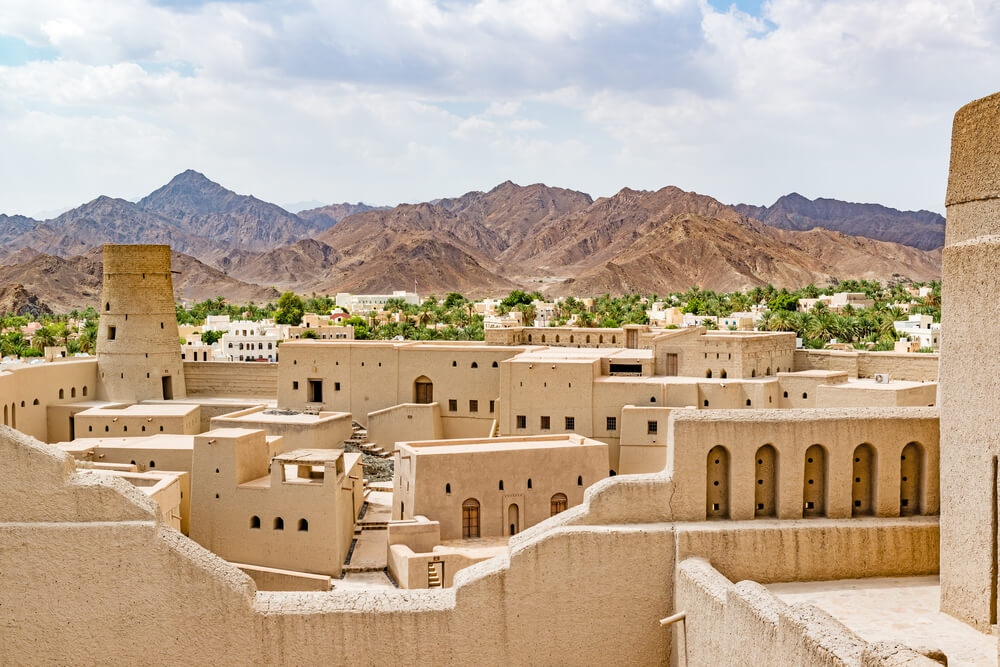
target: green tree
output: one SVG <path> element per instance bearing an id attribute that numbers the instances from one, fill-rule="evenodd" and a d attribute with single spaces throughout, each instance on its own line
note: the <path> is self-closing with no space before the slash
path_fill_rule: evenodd
<path id="1" fill-rule="evenodd" d="M 315 330 L 311 329 L 305 329 L 301 334 L 301 339 L 318 339 L 319 335 Z"/>
<path id="2" fill-rule="evenodd" d="M 528 294 L 521 290 L 514 290 L 506 297 L 501 301 L 501 305 L 506 306 L 509 310 L 520 304 L 530 305 L 534 299 Z"/>
<path id="3" fill-rule="evenodd" d="M 304 311 L 302 299 L 293 292 L 289 291 L 282 294 L 278 301 L 277 308 L 274 319 L 276 323 L 297 326 L 301 323 L 303 317 Z"/>
<path id="4" fill-rule="evenodd" d="M 221 331 L 215 330 L 204 330 L 201 335 L 201 341 L 207 345 L 211 345 L 220 340 L 223 334 Z"/>
<path id="5" fill-rule="evenodd" d="M 798 303 L 798 298 L 794 295 L 787 292 L 775 294 L 768 302 L 768 308 L 772 311 L 796 311 Z"/>
<path id="6" fill-rule="evenodd" d="M 450 309 L 463 304 L 466 300 L 462 294 L 455 292 L 449 292 L 446 296 L 443 304 L 445 308 Z"/>
<path id="7" fill-rule="evenodd" d="M 354 338 L 357 340 L 365 340 L 370 338 L 369 328 L 364 319 L 358 316 L 354 316 L 343 321 L 343 324 L 353 326 L 354 330 Z"/>

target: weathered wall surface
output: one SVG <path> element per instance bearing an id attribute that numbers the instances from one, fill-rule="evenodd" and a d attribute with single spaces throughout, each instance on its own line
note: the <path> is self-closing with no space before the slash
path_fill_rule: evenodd
<path id="1" fill-rule="evenodd" d="M 894 379 L 931 382 L 938 380 L 939 355 L 935 353 L 909 353 L 825 350 L 796 350 L 794 358 L 794 371 L 821 370 L 846 371 L 852 378 L 872 378 L 875 374 L 886 373 L 891 374 Z"/>
<path id="2" fill-rule="evenodd" d="M 76 409 L 68 407 L 73 403 L 92 400 L 95 394 L 97 381 L 97 364 L 94 358 L 24 366 L 8 372 L 0 372 L 0 411 L 3 425 L 11 426 L 44 441 L 67 440 L 69 435 L 69 418 Z M 66 406 L 65 410 L 49 410 L 55 406 Z"/>
<path id="3" fill-rule="evenodd" d="M 746 581 L 734 584 L 702 558 L 689 558 L 678 563 L 675 585 L 677 608 L 686 612 L 687 665 L 822 665 L 826 666 L 887 665 L 909 665 L 930 667 L 939 664 L 906 647 L 874 645 L 863 640 L 831 616 L 812 605 L 789 605 L 780 600 L 758 583 Z M 684 653 L 684 642 L 675 641 L 675 657 Z M 673 632 L 680 636 L 680 626 Z"/>
<path id="4" fill-rule="evenodd" d="M 443 438 L 440 403 L 434 402 L 425 404 L 407 403 L 374 412 L 368 414 L 367 429 L 369 441 L 377 444 L 387 451 L 395 451 L 397 442 L 421 440 L 433 440 Z"/>
<path id="5" fill-rule="evenodd" d="M 955 115 L 947 200 L 946 244 L 943 253 L 943 317 L 948 323 L 948 334 L 941 343 L 941 445 L 948 453 L 941 462 L 942 505 L 941 510 L 941 584 L 942 610 L 986 630 L 996 622 L 997 475 L 998 433 L 1000 426 L 1000 395 L 997 391 L 1000 358 L 989 332 L 1000 315 L 1000 302 L 993 296 L 1000 293 L 1000 274 L 997 270 L 1000 243 L 1000 95 L 995 95 L 967 104 Z"/>
<path id="6" fill-rule="evenodd" d="M 278 362 L 219 362 L 213 361 L 201 362 L 187 361 L 183 363 L 188 397 L 207 396 L 234 397 L 260 397 L 271 399 L 278 394 Z"/>

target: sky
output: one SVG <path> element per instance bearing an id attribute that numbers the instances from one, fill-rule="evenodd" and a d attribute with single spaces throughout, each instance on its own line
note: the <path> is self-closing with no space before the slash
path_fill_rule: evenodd
<path id="1" fill-rule="evenodd" d="M 898 208 L 943 211 L 952 117 L 959 106 L 1000 89 L 1000 0 L 309 0 L 223 2 L 190 0 L 0 0 L 0 213 L 41 216 L 106 195 L 132 199 L 145 195 L 188 167 L 236 191 L 281 204 L 300 201 L 394 203 L 421 201 L 490 188 L 508 179 L 521 184 L 540 182 L 608 197 L 624 187 L 652 190 L 672 184 L 732 203 L 768 204 L 789 192 L 890 205 Z"/>

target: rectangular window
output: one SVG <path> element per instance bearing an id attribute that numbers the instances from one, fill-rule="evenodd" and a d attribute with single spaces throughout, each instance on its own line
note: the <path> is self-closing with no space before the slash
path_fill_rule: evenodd
<path id="1" fill-rule="evenodd" d="M 323 403 L 323 384 L 322 380 L 314 379 L 310 379 L 308 382 L 308 402 L 315 403 Z"/>
<path id="2" fill-rule="evenodd" d="M 495 410 L 495 400 L 490 400 L 489 403 L 489 412 L 494 414 Z"/>
<path id="3" fill-rule="evenodd" d="M 606 430 L 613 431 L 617 430 L 617 417 L 607 417 L 606 422 Z"/>
<path id="4" fill-rule="evenodd" d="M 516 415 L 516 429 L 526 429 L 526 415 Z"/>
<path id="5" fill-rule="evenodd" d="M 658 421 L 647 421 L 647 434 L 657 434 L 658 430 Z"/>
<path id="6" fill-rule="evenodd" d="M 299 382 L 297 381 L 293 381 L 293 390 L 298 390 L 299 388 Z"/>
<path id="7" fill-rule="evenodd" d="M 108 329 L 108 340 L 115 340 L 116 336 L 116 327 L 114 326 L 109 326 Z"/>
<path id="8" fill-rule="evenodd" d="M 540 416 L 540 428 L 543 430 L 550 430 L 550 416 Z"/>
<path id="9" fill-rule="evenodd" d="M 569 431 L 573 431 L 575 428 L 575 417 L 565 417 L 565 430 Z"/>
<path id="10" fill-rule="evenodd" d="M 341 384 L 340 382 L 336 382 L 335 381 L 334 386 L 335 391 L 340 391 L 341 389 Z"/>
<path id="11" fill-rule="evenodd" d="M 469 411 L 472 413 L 477 413 L 478 411 L 478 400 L 473 399 L 469 399 Z"/>
<path id="12" fill-rule="evenodd" d="M 457 399 L 449 399 L 448 404 L 450 413 L 451 412 L 457 412 Z"/>

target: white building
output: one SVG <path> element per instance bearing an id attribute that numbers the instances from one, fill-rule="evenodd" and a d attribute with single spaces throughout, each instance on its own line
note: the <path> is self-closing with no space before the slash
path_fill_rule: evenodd
<path id="1" fill-rule="evenodd" d="M 202 328 L 203 331 L 212 330 L 225 332 L 229 330 L 230 324 L 230 319 L 229 315 L 208 315 Z"/>
<path id="2" fill-rule="evenodd" d="M 221 344 L 224 358 L 230 361 L 278 361 L 278 344 L 285 336 L 281 326 L 276 326 L 272 321 L 266 320 L 257 322 L 242 320 L 230 323 L 228 331 L 221 338 Z"/>
<path id="3" fill-rule="evenodd" d="M 924 314 L 911 314 L 907 320 L 894 322 L 894 327 L 897 332 L 906 336 L 909 340 L 919 344 L 919 348 L 930 348 L 936 351 L 940 349 L 941 324 L 933 322 L 932 316 Z"/>
<path id="4" fill-rule="evenodd" d="M 418 294 L 404 291 L 395 291 L 390 294 L 370 295 L 358 295 L 347 293 L 338 293 L 336 299 L 337 306 L 344 308 L 351 313 L 362 312 L 368 312 L 372 310 L 382 310 L 389 299 L 402 299 L 406 304 L 419 305 L 420 301 Z"/>

